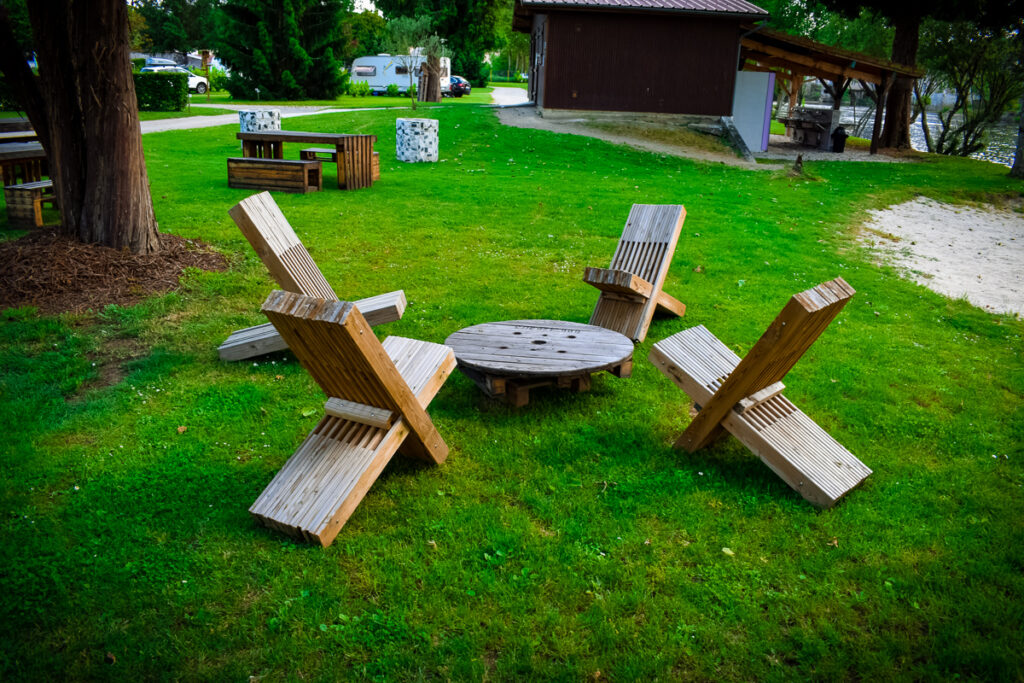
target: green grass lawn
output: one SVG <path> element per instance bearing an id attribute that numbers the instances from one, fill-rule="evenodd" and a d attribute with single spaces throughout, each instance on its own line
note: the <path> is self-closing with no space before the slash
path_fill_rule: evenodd
<path id="1" fill-rule="evenodd" d="M 1020 680 L 1024 622 L 1024 408 L 1023 323 L 933 293 L 876 264 L 853 237 L 867 210 L 921 196 L 967 203 L 1021 192 L 1000 166 L 961 158 L 909 164 L 807 162 L 805 179 L 659 156 L 580 137 L 502 127 L 486 107 L 440 108 L 441 162 L 413 165 L 394 161 L 394 120 L 406 111 L 371 111 L 302 118 L 288 127 L 377 134 L 383 178 L 370 189 L 342 193 L 328 168 L 323 193 L 274 197 L 341 297 L 358 298 L 403 287 L 410 303 L 404 318 L 376 331 L 440 342 L 458 328 L 487 321 L 532 317 L 586 322 L 598 294 L 580 281 L 585 265 L 607 266 L 632 203 L 683 203 L 688 213 L 665 289 L 689 306 L 684 319 L 657 319 L 636 351 L 632 378 L 596 377 L 588 394 L 537 390 L 520 410 L 486 399 L 467 378 L 455 372 L 429 409 L 452 454 L 440 468 L 395 458 L 329 549 L 299 545 L 253 523 L 246 510 L 315 423 L 325 397 L 288 352 L 242 363 L 219 362 L 215 347 L 234 329 L 263 322 L 258 308 L 274 284 L 226 212 L 249 192 L 227 188 L 223 159 L 238 152 L 234 126 L 144 136 L 155 211 L 162 230 L 211 243 L 231 260 L 226 273 L 187 272 L 179 291 L 132 306 L 49 318 L 21 308 L 0 314 L 0 424 L 4 424 L 0 593 L 0 678 L 7 680 L 510 680 Z M 792 294 L 840 275 L 859 292 L 786 380 L 786 395 L 875 471 L 832 511 L 816 511 L 732 438 L 691 456 L 670 446 L 689 421 L 687 397 L 646 360 L 652 342 L 701 323 L 742 356 Z"/>

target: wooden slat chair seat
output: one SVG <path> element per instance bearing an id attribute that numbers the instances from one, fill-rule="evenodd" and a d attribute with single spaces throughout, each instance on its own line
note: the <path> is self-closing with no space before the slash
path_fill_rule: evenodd
<path id="1" fill-rule="evenodd" d="M 855 291 L 840 277 L 794 296 L 753 348 L 742 360 L 703 326 L 687 329 L 653 345 L 649 359 L 693 400 L 700 411 L 675 445 L 692 452 L 710 443 L 725 430 L 734 435 L 797 492 L 814 505 L 827 508 L 870 475 L 872 471 L 782 395 L 782 379 L 840 311 Z"/>
<path id="2" fill-rule="evenodd" d="M 246 198 L 228 212 L 282 289 L 328 300 L 339 299 L 286 219 L 269 192 L 263 192 Z M 272 325 L 264 324 L 233 332 L 218 349 L 221 360 L 241 360 L 288 348 Z M 402 289 L 363 299 L 354 302 L 372 326 L 401 319 L 406 306 L 406 299 Z"/>
<path id="3" fill-rule="evenodd" d="M 647 205 L 635 204 L 632 208 L 610 266 L 606 269 L 587 267 L 583 280 L 601 291 L 597 304 L 589 322 L 621 333 L 636 342 L 643 341 L 656 309 L 680 316 L 685 314 L 685 305 L 661 290 L 686 216 L 682 205 Z"/>
<path id="4" fill-rule="evenodd" d="M 52 206 L 56 206 L 52 180 L 46 179 L 36 181 L 4 186 L 4 190 L 6 209 L 9 223 L 13 226 L 28 227 L 43 227 L 42 205 L 47 203 Z"/>
<path id="5" fill-rule="evenodd" d="M 357 307 L 350 302 L 330 301 L 277 290 L 268 297 L 262 309 L 287 342 L 298 359 L 328 396 L 324 416 L 249 509 L 260 522 L 298 539 L 329 546 L 396 451 L 439 465 L 447 457 L 448 449 L 425 410 L 457 363 L 452 349 L 442 345 L 393 336 L 379 342 Z"/>

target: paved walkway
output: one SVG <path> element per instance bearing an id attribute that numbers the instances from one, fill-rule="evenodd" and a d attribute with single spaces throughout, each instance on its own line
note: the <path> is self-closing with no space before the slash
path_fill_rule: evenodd
<path id="1" fill-rule="evenodd" d="M 321 114 L 396 109 L 410 109 L 410 107 L 335 108 L 316 106 L 272 106 L 253 104 L 242 105 L 213 103 L 191 103 L 191 108 L 229 109 L 235 111 L 251 111 L 271 108 L 280 110 L 282 118 L 289 118 Z M 239 123 L 237 114 L 208 115 L 154 120 L 141 122 L 141 133 L 146 133 L 203 128 Z M 494 104 L 498 106 L 513 106 L 525 104 L 528 100 L 527 92 L 524 88 L 504 87 L 494 87 L 492 93 Z"/>
<path id="2" fill-rule="evenodd" d="M 230 124 L 237 124 L 239 120 L 237 114 L 223 114 L 219 115 L 183 117 L 148 121 L 142 121 L 140 125 L 142 134 L 147 133 L 212 127 Z M 408 107 L 343 108 L 333 108 L 309 106 L 274 106 L 269 108 L 280 110 L 282 118 L 289 118 L 330 113 L 382 110 L 383 109 L 408 109 Z M 249 111 L 266 109 L 269 107 L 256 105 L 202 104 L 191 104 L 193 108 L 231 109 L 235 111 Z"/>

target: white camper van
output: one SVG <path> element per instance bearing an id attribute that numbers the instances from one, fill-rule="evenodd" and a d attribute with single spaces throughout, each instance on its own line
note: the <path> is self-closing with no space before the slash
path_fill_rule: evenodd
<path id="1" fill-rule="evenodd" d="M 407 93 L 410 82 L 408 70 L 409 58 L 386 54 L 356 58 L 353 62 L 351 76 L 353 82 L 364 81 L 368 83 L 372 92 L 378 94 L 386 92 L 388 85 L 395 84 L 401 92 Z M 442 94 L 448 94 L 450 87 L 450 77 L 451 73 L 450 58 L 442 56 L 440 82 Z M 422 64 L 426 61 L 426 57 L 414 53 L 411 57 L 413 69 L 412 82 L 418 84 Z"/>

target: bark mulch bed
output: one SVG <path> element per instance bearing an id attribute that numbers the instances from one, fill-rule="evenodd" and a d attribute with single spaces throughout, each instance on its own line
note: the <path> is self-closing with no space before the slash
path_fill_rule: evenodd
<path id="1" fill-rule="evenodd" d="M 210 250 L 202 243 L 167 234 L 160 234 L 162 249 L 158 254 L 136 255 L 102 246 L 85 244 L 50 230 L 33 232 L 24 238 L 0 243 L 0 310 L 25 306 L 36 306 L 40 313 L 50 315 L 65 312 L 81 313 L 89 309 L 97 311 L 110 304 L 131 305 L 149 296 L 177 289 L 183 268 L 192 267 L 210 271 L 223 271 L 228 266 L 224 256 Z"/>

